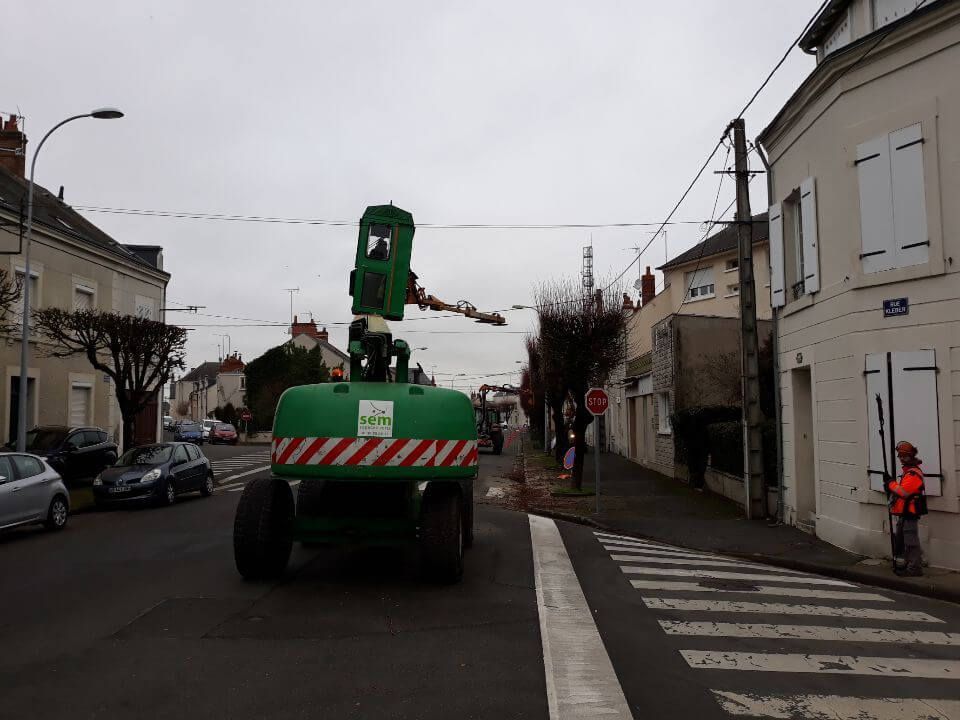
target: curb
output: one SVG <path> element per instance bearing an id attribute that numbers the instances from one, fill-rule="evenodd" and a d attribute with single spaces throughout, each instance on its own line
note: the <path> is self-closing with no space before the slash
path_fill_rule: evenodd
<path id="1" fill-rule="evenodd" d="M 757 562 L 777 567 L 818 574 L 834 578 L 938 600 L 960 604 L 960 591 L 920 582 L 914 582 L 894 576 L 877 575 L 850 567 L 838 567 L 760 554 L 720 550 L 665 541 L 655 537 L 631 531 L 625 531 L 583 516 L 574 514 L 537 508 L 530 508 L 527 513 L 557 520 L 562 520 L 604 531 L 672 545 L 698 551 L 724 555 Z"/>

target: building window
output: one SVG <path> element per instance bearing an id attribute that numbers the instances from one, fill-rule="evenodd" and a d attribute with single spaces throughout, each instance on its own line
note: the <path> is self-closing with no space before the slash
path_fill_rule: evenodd
<path id="1" fill-rule="evenodd" d="M 74 310 L 93 310 L 95 306 L 95 293 L 94 289 L 87 286 L 79 285 L 74 285 Z"/>
<path id="2" fill-rule="evenodd" d="M 39 273 L 32 270 L 29 281 L 29 301 L 31 313 L 38 308 L 40 303 Z M 13 314 L 14 322 L 17 328 L 21 327 L 20 321 L 23 313 L 23 293 L 12 306 L 10 310 Z M 15 272 L 16 276 L 16 281 L 24 288 L 24 268 L 17 268 Z M 29 326 L 34 327 L 34 321 L 32 314 L 29 318 Z"/>
<path id="3" fill-rule="evenodd" d="M 728 284 L 727 287 L 727 291 L 725 297 L 733 297 L 739 295 L 739 284 Z"/>
<path id="4" fill-rule="evenodd" d="M 671 410 L 670 401 L 670 397 L 668 392 L 659 392 L 657 396 L 658 428 L 658 433 L 668 435 L 672 433 L 672 427 L 670 419 Z"/>
<path id="5" fill-rule="evenodd" d="M 938 406 L 936 354 L 932 349 L 871 354 L 866 355 L 865 366 L 869 458 L 868 471 L 871 489 L 883 492 L 884 455 L 887 470 L 893 474 L 897 469 L 894 447 L 897 440 L 908 440 L 918 448 L 925 477 L 925 490 L 928 495 L 942 496 L 942 475 L 940 451 L 940 430 Z M 880 441 L 878 395 L 881 399 L 885 432 L 883 445 Z"/>
<path id="6" fill-rule="evenodd" d="M 864 273 L 874 273 L 891 269 L 926 264 L 929 258 L 929 242 L 926 216 L 923 153 L 924 141 L 921 124 L 917 123 L 858 145 L 856 155 L 860 203 L 862 251 L 860 256 Z"/>
<path id="7" fill-rule="evenodd" d="M 90 425 L 90 416 L 92 389 L 91 385 L 86 383 L 73 383 L 70 392 L 69 424 L 74 427 Z"/>
<path id="8" fill-rule="evenodd" d="M 816 188 L 815 179 L 811 177 L 806 179 L 781 202 L 770 207 L 769 215 L 771 287 L 771 306 L 782 307 L 786 301 L 796 300 L 803 295 L 818 292 L 820 287 Z"/>
<path id="9" fill-rule="evenodd" d="M 245 389 L 246 387 L 245 379 L 245 375 L 241 375 L 240 378 L 240 383 L 239 385 L 240 389 Z"/>
<path id="10" fill-rule="evenodd" d="M 737 271 L 739 267 L 739 258 L 733 258 L 727 260 L 725 264 L 725 268 L 724 272 L 730 272 Z"/>
<path id="11" fill-rule="evenodd" d="M 155 302 L 152 298 L 148 298 L 143 296 L 137 295 L 135 299 L 135 316 L 142 319 L 156 320 L 156 307 Z"/>
<path id="12" fill-rule="evenodd" d="M 687 301 L 707 299 L 715 296 L 715 288 L 713 274 L 713 267 L 702 268 L 692 272 L 685 273 L 685 282 L 688 289 L 687 296 Z"/>

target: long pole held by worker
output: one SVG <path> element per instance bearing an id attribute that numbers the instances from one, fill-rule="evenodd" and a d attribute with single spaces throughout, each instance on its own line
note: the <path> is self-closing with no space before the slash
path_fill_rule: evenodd
<path id="1" fill-rule="evenodd" d="M 888 495 L 887 480 L 890 476 L 888 467 L 886 445 L 884 434 L 884 414 L 881 396 L 877 392 L 876 399 L 878 412 L 879 426 L 879 432 L 881 443 L 881 451 L 883 463 L 884 479 L 884 490 Z M 891 560 L 893 568 L 896 569 L 896 546 L 894 533 L 892 512 L 888 503 L 888 520 L 891 548 Z"/>

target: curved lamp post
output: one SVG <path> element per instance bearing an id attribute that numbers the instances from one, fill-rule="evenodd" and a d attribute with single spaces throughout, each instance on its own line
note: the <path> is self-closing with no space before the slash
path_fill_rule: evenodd
<path id="1" fill-rule="evenodd" d="M 63 125 L 75 120 L 89 117 L 97 119 L 115 119 L 123 117 L 123 112 L 114 108 L 100 108 L 87 113 L 73 116 L 61 121 L 45 134 L 36 148 L 32 160 L 29 180 L 24 257 L 24 279 L 22 291 L 23 309 L 22 313 L 21 348 L 18 407 L 17 452 L 24 452 L 26 448 L 28 389 L 29 339 L 30 331 L 29 325 L 30 303 L 29 295 L 31 274 L 30 254 L 32 234 L 34 184 L 34 175 L 37 158 L 42 147 L 51 134 Z"/>

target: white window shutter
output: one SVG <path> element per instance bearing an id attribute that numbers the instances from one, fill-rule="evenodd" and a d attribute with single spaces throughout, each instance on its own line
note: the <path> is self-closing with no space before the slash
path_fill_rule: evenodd
<path id="1" fill-rule="evenodd" d="M 888 379 L 887 353 L 867 354 L 865 370 L 867 391 L 868 445 L 868 472 L 871 490 L 883 492 L 884 453 L 889 473 L 894 473 L 891 445 L 890 401 Z M 880 417 L 877 399 L 878 394 L 881 400 L 883 411 L 884 438 L 885 442 L 881 444 L 880 431 Z"/>
<path id="2" fill-rule="evenodd" d="M 800 188 L 800 209 L 802 221 L 803 237 L 804 291 L 808 294 L 819 291 L 820 285 L 817 213 L 817 207 L 815 179 L 811 177 L 802 182 Z"/>
<path id="3" fill-rule="evenodd" d="M 856 163 L 858 171 L 862 249 L 861 254 L 862 266 L 865 273 L 872 273 L 890 269 L 895 266 L 895 251 L 889 137 L 883 136 L 857 146 Z"/>
<path id="4" fill-rule="evenodd" d="M 925 487 L 928 495 L 938 496 L 942 494 L 939 423 L 937 389 L 936 359 L 934 350 L 891 352 L 891 367 L 893 379 L 893 426 L 896 434 L 895 441 L 906 440 L 914 444 L 918 449 L 925 477 Z"/>
<path id="5" fill-rule="evenodd" d="M 785 303 L 784 245 L 783 240 L 783 228 L 782 205 L 778 203 L 771 206 L 768 211 L 769 235 L 770 275 L 771 307 L 783 307 Z"/>
<path id="6" fill-rule="evenodd" d="M 891 160 L 891 168 L 896 268 L 928 263 L 929 257 L 929 239 L 927 231 L 923 161 L 923 140 L 921 124 L 912 125 L 889 134 L 889 149 Z"/>

